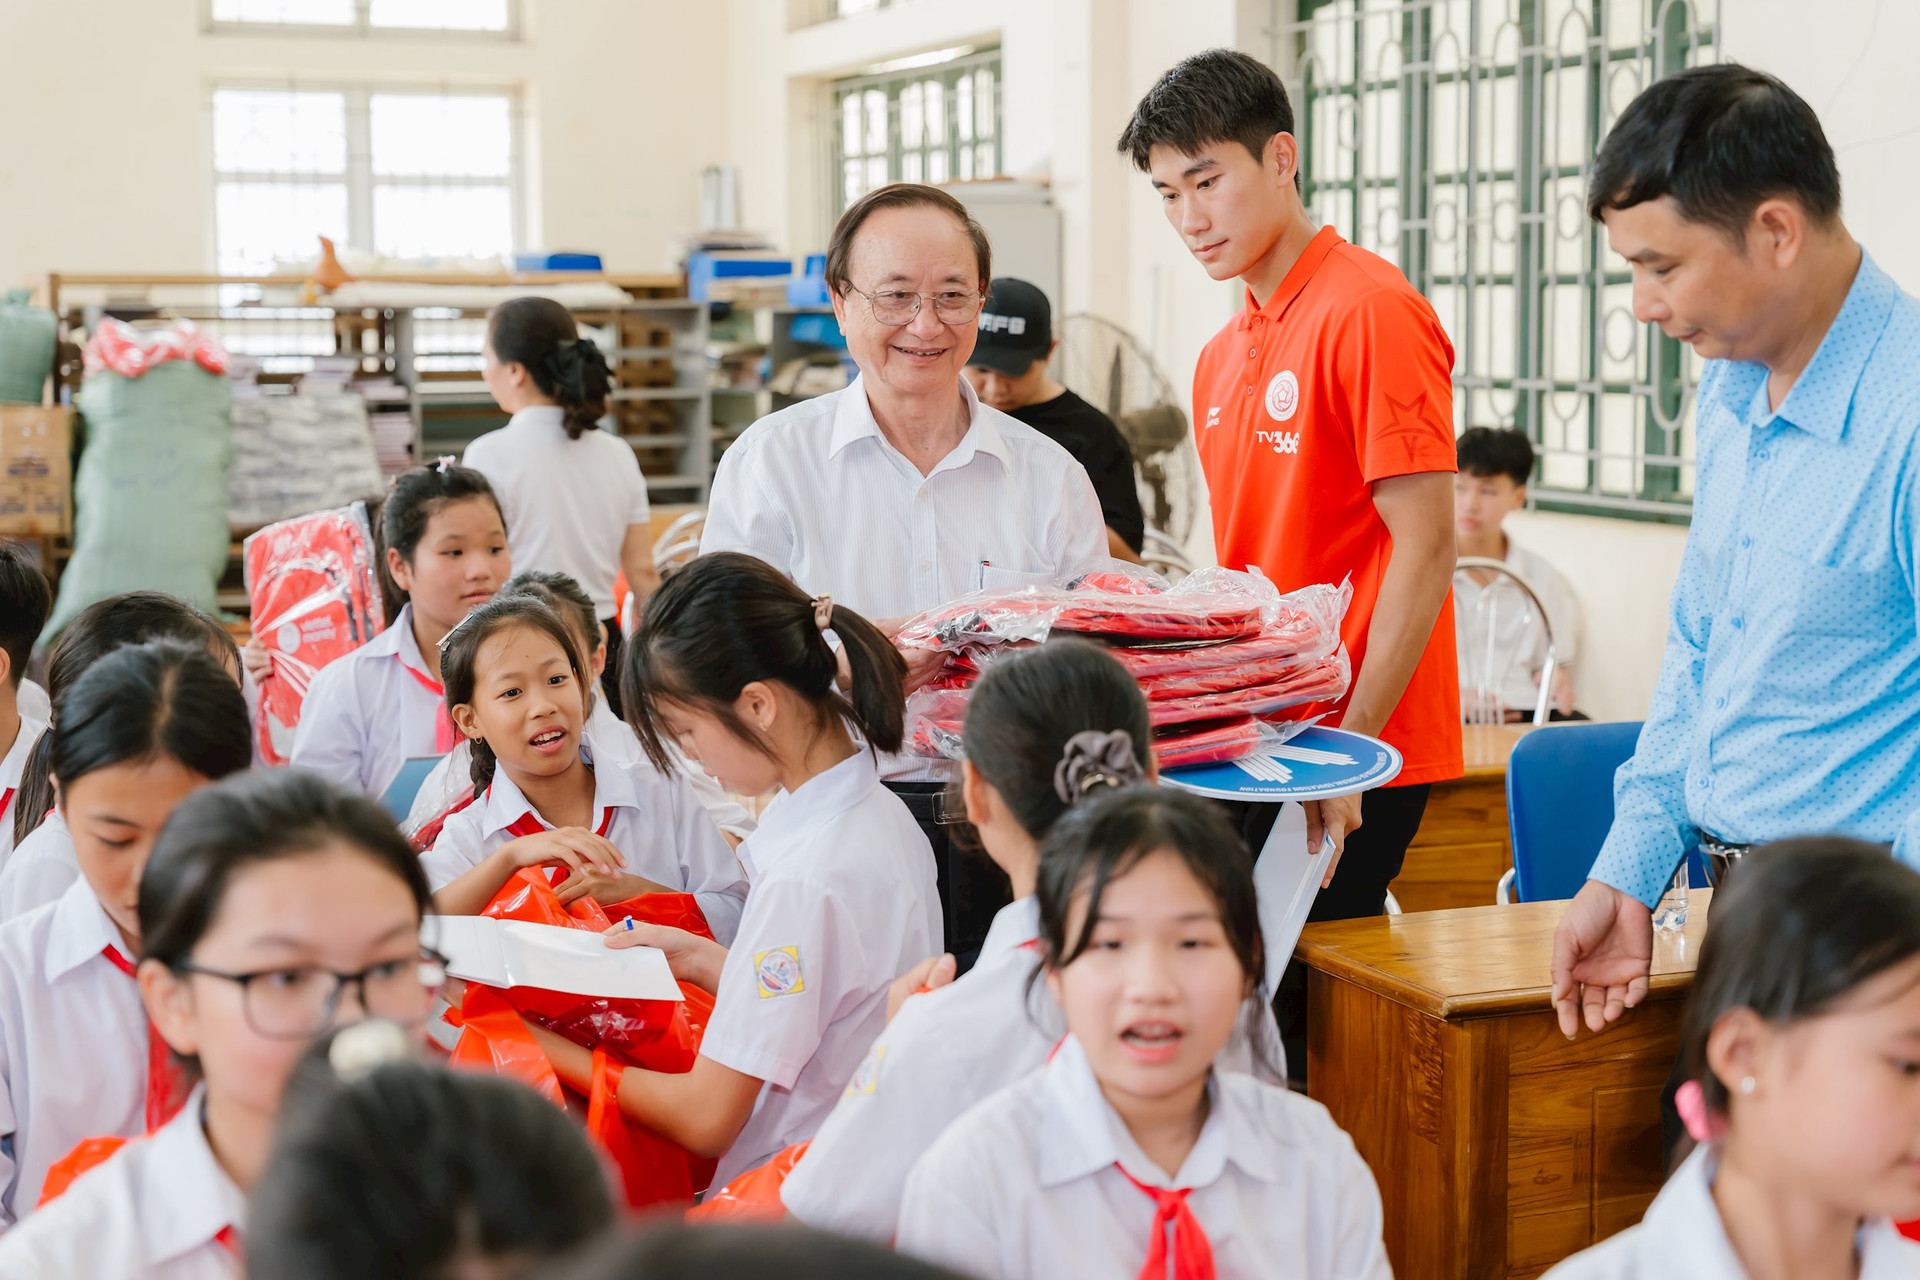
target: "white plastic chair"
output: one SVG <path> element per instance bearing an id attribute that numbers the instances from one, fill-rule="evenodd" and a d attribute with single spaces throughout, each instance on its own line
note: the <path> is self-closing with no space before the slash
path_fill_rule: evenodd
<path id="1" fill-rule="evenodd" d="M 1497 644 L 1499 593 L 1482 589 L 1473 601 L 1478 633 L 1488 637 L 1483 651 L 1465 656 L 1469 679 L 1462 691 L 1472 704 L 1466 709 L 1469 724 L 1502 724 L 1505 712 L 1497 695 L 1511 666 L 1525 657 L 1516 644 L 1503 651 Z M 1525 599 L 1525 627 L 1519 634 L 1531 638 L 1531 623 L 1537 620 L 1547 642 L 1532 721 L 1535 726 L 1549 722 L 1552 681 L 1558 661 L 1551 619 L 1533 586 L 1506 562 L 1484 557 L 1461 557 L 1456 564 L 1455 578 L 1474 570 L 1502 575 L 1518 587 Z M 1463 607 L 1456 589 L 1456 609 Z"/>

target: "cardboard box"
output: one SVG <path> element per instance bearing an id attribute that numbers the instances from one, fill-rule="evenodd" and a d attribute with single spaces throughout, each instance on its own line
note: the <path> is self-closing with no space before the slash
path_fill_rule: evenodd
<path id="1" fill-rule="evenodd" d="M 73 437 L 72 408 L 0 405 L 0 536 L 59 536 L 70 532 L 72 515 L 71 452 Z"/>

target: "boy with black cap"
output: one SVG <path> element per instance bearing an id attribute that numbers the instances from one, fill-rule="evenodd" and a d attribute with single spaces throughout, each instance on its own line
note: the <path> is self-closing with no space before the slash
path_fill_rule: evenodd
<path id="1" fill-rule="evenodd" d="M 1049 376 L 1047 364 L 1058 343 L 1052 335 L 1050 305 L 1041 289 L 1018 278 L 1002 277 L 992 280 L 989 295 L 978 322 L 978 339 L 965 373 L 981 401 L 1029 425 L 1069 451 L 1085 468 L 1095 488 L 1107 527 L 1110 555 L 1137 563 L 1145 532 L 1130 448 L 1111 418 Z"/>

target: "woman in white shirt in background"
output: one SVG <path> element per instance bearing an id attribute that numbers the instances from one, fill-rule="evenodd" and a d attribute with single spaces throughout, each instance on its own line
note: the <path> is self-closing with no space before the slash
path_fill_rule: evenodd
<path id="1" fill-rule="evenodd" d="M 616 715 L 621 711 L 617 675 L 622 642 L 613 587 L 623 569 L 638 605 L 658 583 L 652 560 L 649 496 L 632 447 L 618 435 L 597 429 L 607 410 L 612 378 L 603 354 L 591 339 L 581 337 L 571 312 L 551 299 L 526 295 L 500 304 L 490 312 L 483 356 L 484 381 L 499 407 L 513 416 L 505 427 L 476 439 L 465 452 L 464 464 L 488 476 L 508 524 L 513 562 L 520 568 L 564 573 L 576 580 L 592 599 L 607 636 L 609 668 L 616 674 L 603 680 L 603 690 Z"/>
<path id="2" fill-rule="evenodd" d="M 1133 786 L 1072 810 L 1057 823 L 1044 843 L 1037 889 L 1041 968 L 1070 1033 L 1044 1067 L 976 1106 L 954 1122 L 913 1167 L 902 1193 L 897 1248 L 987 1280 L 1048 1280 L 1063 1276 L 1217 1276 L 1222 1280 L 1388 1280 L 1381 1202 L 1372 1174 L 1321 1104 L 1214 1064 L 1258 989 L 1265 966 L 1250 858 L 1215 803 L 1175 791 Z"/>

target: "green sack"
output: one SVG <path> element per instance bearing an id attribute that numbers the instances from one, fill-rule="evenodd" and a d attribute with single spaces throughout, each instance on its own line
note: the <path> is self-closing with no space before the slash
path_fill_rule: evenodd
<path id="1" fill-rule="evenodd" d="M 0 297 L 0 403 L 42 404 L 44 385 L 51 372 L 56 344 L 56 318 L 52 311 L 29 305 L 31 291 L 17 288 Z"/>
<path id="2" fill-rule="evenodd" d="M 215 609 L 217 585 L 228 564 L 227 471 L 230 458 L 230 384 L 225 376 L 208 373 L 192 360 L 172 360 L 157 365 L 135 380 L 107 371 L 89 375 L 75 400 L 85 422 L 85 441 L 74 486 L 75 512 L 74 556 L 61 576 L 58 600 L 41 642 L 48 643 L 82 608 L 108 596 L 139 588 L 170 593 L 210 612 Z"/>

